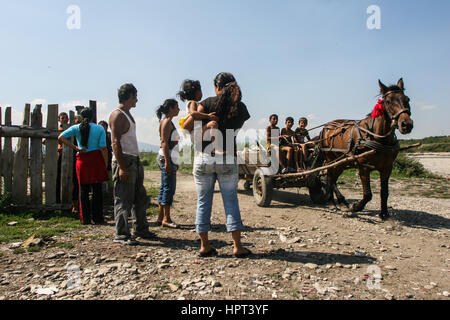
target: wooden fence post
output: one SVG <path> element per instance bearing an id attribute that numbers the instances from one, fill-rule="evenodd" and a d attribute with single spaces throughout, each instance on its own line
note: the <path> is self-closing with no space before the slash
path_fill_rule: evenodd
<path id="1" fill-rule="evenodd" d="M 13 164 L 12 141 L 12 137 L 4 137 L 4 147 L 2 157 L 2 168 L 4 180 L 4 189 L 5 193 L 12 193 L 12 168 Z M 7 107 L 5 113 L 5 126 L 11 126 L 11 107 Z"/>
<path id="2" fill-rule="evenodd" d="M 42 138 L 31 138 L 30 157 L 30 176 L 31 204 L 36 205 L 42 205 L 42 179 Z M 41 111 L 42 105 L 36 105 L 32 113 L 31 118 L 31 128 L 42 128 L 42 113 Z"/>
<path id="3" fill-rule="evenodd" d="M 92 121 L 93 122 L 96 124 L 97 124 L 97 102 L 95 101 L 90 100 L 89 103 L 89 107 L 92 111 L 93 116 Z"/>
<path id="4" fill-rule="evenodd" d="M 61 203 L 65 204 L 67 203 L 71 203 L 72 199 L 73 181 L 72 179 L 73 175 L 73 154 L 74 150 L 64 144 L 62 153 L 61 170 Z M 63 126 L 64 131 L 74 124 L 72 120 L 71 123 Z M 69 141 L 73 142 L 74 138 L 70 138 Z"/>
<path id="5" fill-rule="evenodd" d="M 28 191 L 27 187 L 28 177 L 29 147 L 29 138 L 19 138 L 16 152 L 14 156 L 13 175 L 13 189 L 12 193 L 13 201 L 20 204 L 26 204 L 28 201 L 28 197 L 27 195 Z M 29 126 L 30 122 L 30 104 L 26 104 L 24 111 L 23 125 Z"/>
<path id="6" fill-rule="evenodd" d="M 84 108 L 84 106 L 75 106 L 76 112 L 77 110 L 77 115 L 80 115 L 81 112 Z"/>
<path id="7" fill-rule="evenodd" d="M 74 125 L 75 113 L 74 111 L 70 110 L 69 113 L 69 122 L 71 126 Z"/>
<path id="8" fill-rule="evenodd" d="M 54 139 L 46 139 L 45 158 L 45 205 L 52 205 L 56 203 L 56 190 L 57 168 L 57 153 L 58 141 Z M 48 105 L 47 124 L 47 129 L 52 130 L 57 130 L 58 118 L 58 105 Z"/>

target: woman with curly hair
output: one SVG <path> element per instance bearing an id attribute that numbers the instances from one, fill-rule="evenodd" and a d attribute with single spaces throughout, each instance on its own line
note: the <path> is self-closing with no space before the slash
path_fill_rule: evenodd
<path id="1" fill-rule="evenodd" d="M 246 105 L 241 102 L 242 94 L 234 76 L 229 73 L 219 73 L 214 81 L 216 96 L 208 98 L 199 104 L 198 111 L 208 114 L 213 113 L 218 117 L 218 130 L 222 135 L 222 139 L 218 139 L 212 144 L 213 150 L 209 152 L 210 142 L 203 138 L 201 142 L 195 141 L 196 148 L 202 147 L 196 154 L 194 162 L 194 177 L 197 189 L 198 198 L 196 220 L 196 230 L 200 237 L 201 241 L 200 257 L 207 257 L 217 255 L 218 251 L 209 245 L 208 233 L 211 229 L 211 213 L 215 184 L 218 180 L 225 210 L 227 231 L 231 233 L 234 245 L 233 253 L 236 257 L 241 258 L 250 255 L 251 251 L 243 247 L 241 240 L 241 232 L 244 228 L 241 218 L 237 194 L 238 180 L 238 166 L 236 156 L 236 133 L 250 117 Z M 234 139 L 233 144 L 226 142 L 227 138 Z M 227 150 L 224 146 L 234 146 L 233 150 Z M 232 132 L 232 137 L 226 134 Z"/>

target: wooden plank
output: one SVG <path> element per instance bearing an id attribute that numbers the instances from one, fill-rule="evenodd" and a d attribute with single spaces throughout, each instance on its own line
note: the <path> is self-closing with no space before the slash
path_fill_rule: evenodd
<path id="1" fill-rule="evenodd" d="M 75 113 L 75 112 L 71 110 L 70 109 L 69 116 L 69 123 L 71 127 L 74 123 Z"/>
<path id="2" fill-rule="evenodd" d="M 42 157 L 43 159 L 42 150 L 42 138 L 31 138 L 30 157 L 30 180 L 31 188 L 30 186 L 31 196 L 31 204 L 36 205 L 42 205 Z M 32 113 L 31 118 L 31 127 L 37 129 L 42 127 L 42 113 L 41 111 L 42 105 L 36 105 Z"/>
<path id="3" fill-rule="evenodd" d="M 28 176 L 28 166 L 29 162 L 28 158 L 29 144 L 29 138 L 19 138 L 16 152 L 14 156 L 13 175 L 12 198 L 15 203 L 20 204 L 24 204 L 28 203 L 28 192 L 27 188 Z M 26 104 L 24 110 L 23 125 L 29 125 L 30 121 L 30 104 Z"/>
<path id="4" fill-rule="evenodd" d="M 5 137 L 4 142 L 2 168 L 4 180 L 4 193 L 12 193 L 12 172 L 13 160 L 12 145 L 12 141 L 11 137 Z M 7 107 L 5 113 L 5 126 L 11 126 L 11 107 Z"/>
<path id="5" fill-rule="evenodd" d="M 45 205 L 51 205 L 56 204 L 56 190 L 57 168 L 57 152 L 58 144 L 57 140 L 51 139 L 46 141 L 45 156 Z M 57 130 L 58 122 L 58 105 L 48 105 L 47 124 L 47 129 L 52 130 Z"/>
<path id="6" fill-rule="evenodd" d="M 96 124 L 97 122 L 97 102 L 95 101 L 90 100 L 89 103 L 89 107 L 92 111 L 93 116 L 92 121 L 93 122 Z"/>
<path id="7" fill-rule="evenodd" d="M 63 147 L 61 166 L 61 204 L 70 204 L 72 200 L 72 195 L 73 183 L 72 179 L 73 173 L 73 149 L 65 145 Z M 68 124 L 63 126 L 64 131 L 71 126 Z M 73 142 L 73 138 L 71 138 L 70 141 Z"/>
<path id="8" fill-rule="evenodd" d="M 9 125 L 11 126 L 0 126 L 0 136 L 7 137 L 15 137 L 34 138 L 57 139 L 60 133 L 57 129 L 55 130 L 49 130 L 45 128 L 41 128 L 39 129 L 28 126 L 15 126 Z"/>
<path id="9" fill-rule="evenodd" d="M 84 106 L 78 105 L 79 106 L 75 106 L 75 108 L 78 116 L 79 115 L 80 115 L 81 112 L 84 108 Z"/>

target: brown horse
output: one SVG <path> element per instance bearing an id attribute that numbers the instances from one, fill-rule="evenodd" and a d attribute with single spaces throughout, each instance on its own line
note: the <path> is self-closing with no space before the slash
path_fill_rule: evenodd
<path id="1" fill-rule="evenodd" d="M 393 166 L 399 150 L 399 144 L 395 134 L 395 129 L 399 129 L 402 134 L 409 134 L 413 128 L 413 122 L 410 117 L 411 112 L 409 103 L 410 99 L 404 94 L 404 82 L 401 78 L 397 84 L 387 87 L 379 80 L 380 91 L 382 98 L 382 114 L 374 119 L 371 114 L 361 121 L 343 120 L 337 120 L 326 124 L 320 135 L 320 145 L 326 160 L 325 164 L 329 164 L 339 160 L 349 155 L 359 154 L 371 150 L 376 150 L 376 153 L 359 159 L 353 163 L 328 169 L 327 173 L 328 187 L 327 194 L 330 201 L 334 202 L 333 193 L 335 193 L 339 204 L 343 203 L 353 212 L 358 212 L 363 210 L 372 197 L 370 182 L 370 172 L 377 169 L 380 173 L 381 185 L 381 207 L 380 218 L 384 220 L 389 217 L 387 203 L 389 192 L 389 180 Z M 353 204 L 351 208 L 336 186 L 337 179 L 347 167 L 358 168 L 363 188 L 363 199 Z"/>

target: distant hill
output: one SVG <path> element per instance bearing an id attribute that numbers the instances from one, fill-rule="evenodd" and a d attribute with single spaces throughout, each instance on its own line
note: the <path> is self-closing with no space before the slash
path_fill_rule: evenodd
<path id="1" fill-rule="evenodd" d="M 403 147 L 421 142 L 422 144 L 420 147 L 407 150 L 407 152 L 411 153 L 444 152 L 450 152 L 450 136 L 437 136 L 435 137 L 430 137 L 419 139 L 399 140 L 402 147 Z"/>
<path id="2" fill-rule="evenodd" d="M 139 150 L 141 152 L 158 152 L 160 148 L 159 146 L 154 145 L 141 142 L 138 142 Z"/>

